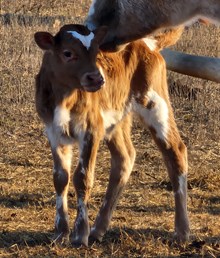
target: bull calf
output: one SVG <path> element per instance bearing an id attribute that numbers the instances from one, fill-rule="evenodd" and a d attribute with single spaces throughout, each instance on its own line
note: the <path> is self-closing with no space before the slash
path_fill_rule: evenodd
<path id="1" fill-rule="evenodd" d="M 173 188 L 175 203 L 175 231 L 177 238 L 181 241 L 187 240 L 189 235 L 189 224 L 187 212 L 187 150 L 180 137 L 175 121 L 168 94 L 165 63 L 158 50 L 150 50 L 142 40 L 128 44 L 123 50 L 117 53 L 107 53 L 99 52 L 99 47 L 106 33 L 106 28 L 101 27 L 95 33 L 91 32 L 85 27 L 81 25 L 64 25 L 54 37 L 49 32 L 37 32 L 34 37 L 38 46 L 45 51 L 40 71 L 36 78 L 36 110 L 46 126 L 46 132 L 50 143 L 54 164 L 53 180 L 56 192 L 56 216 L 55 221 L 56 239 L 62 242 L 68 239 L 70 231 L 69 226 L 67 196 L 70 179 L 72 151 L 74 142 L 78 142 L 79 150 L 79 161 L 73 177 L 73 181 L 77 198 L 77 211 L 72 238 L 73 244 L 77 246 L 82 244 L 87 246 L 89 237 L 96 240 L 101 240 L 109 226 L 113 211 L 116 206 L 119 197 L 130 176 L 135 159 L 135 151 L 131 139 L 132 114 L 136 114 L 151 133 L 163 156 Z M 104 138 L 111 154 L 111 168 L 108 186 L 102 206 L 91 230 L 89 225 L 88 214 L 88 202 L 93 185 L 96 157 L 99 144 Z"/>

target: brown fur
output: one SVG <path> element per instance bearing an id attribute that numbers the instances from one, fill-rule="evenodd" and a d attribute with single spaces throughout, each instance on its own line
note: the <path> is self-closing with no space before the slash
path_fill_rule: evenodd
<path id="1" fill-rule="evenodd" d="M 184 28 L 183 26 L 180 26 L 174 29 L 167 30 L 163 32 L 159 33 L 158 34 L 154 36 L 154 38 L 157 42 L 157 50 L 161 51 L 164 47 L 164 46 L 168 47 L 173 45 L 178 41 L 181 36 L 183 32 Z"/>
<path id="2" fill-rule="evenodd" d="M 108 228 L 115 206 L 132 170 L 135 158 L 135 151 L 131 141 L 130 133 L 132 120 L 131 113 L 135 112 L 150 130 L 155 141 L 162 153 L 174 189 L 176 206 L 175 215 L 175 231 L 179 240 L 184 241 L 188 239 L 189 231 L 189 224 L 187 215 L 186 198 L 187 150 L 181 139 L 177 129 L 169 99 L 166 78 L 166 72 L 165 63 L 158 51 L 151 51 L 142 40 L 127 45 L 120 53 L 98 53 L 98 47 L 106 31 L 102 28 L 97 31 L 88 51 L 78 39 L 69 36 L 67 30 L 77 30 L 83 35 L 89 35 L 82 25 L 82 29 L 74 25 L 62 28 L 55 37 L 45 32 L 35 33 L 35 39 L 38 45 L 46 51 L 40 71 L 36 79 L 36 102 L 37 112 L 45 124 L 52 151 L 54 163 L 54 183 L 57 195 L 57 209 L 55 226 L 58 240 L 63 241 L 67 239 L 69 234 L 67 202 L 67 195 L 70 178 L 72 145 L 75 140 L 79 143 L 80 157 L 73 179 L 77 197 L 77 212 L 72 239 L 74 245 L 88 245 L 88 238 L 101 240 Z M 103 204 L 91 230 L 89 227 L 87 207 L 93 184 L 96 156 L 100 141 L 105 138 L 111 154 L 111 168 L 109 182 Z M 167 120 L 164 122 L 163 111 L 160 107 L 167 109 Z M 64 56 L 67 50 L 72 53 L 71 58 Z M 106 83 L 101 87 L 101 79 L 103 75 Z"/>

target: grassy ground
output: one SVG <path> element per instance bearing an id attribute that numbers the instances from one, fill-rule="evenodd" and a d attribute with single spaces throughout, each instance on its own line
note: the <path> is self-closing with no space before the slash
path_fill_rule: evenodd
<path id="1" fill-rule="evenodd" d="M 147 131 L 142 129 L 136 121 L 133 128 L 133 140 L 137 150 L 136 164 L 128 184 L 114 214 L 111 226 L 102 243 L 96 244 L 88 248 L 74 249 L 70 246 L 62 247 L 55 246 L 50 242 L 53 234 L 55 207 L 55 197 L 52 179 L 52 160 L 46 139 L 43 133 L 43 127 L 35 112 L 34 99 L 34 77 L 38 71 L 42 55 L 33 42 L 33 33 L 39 30 L 57 31 L 58 27 L 65 23 L 82 22 L 88 10 L 90 0 L 45 1 L 27 0 L 21 1 L 2 0 L 0 4 L 1 9 L 0 26 L 0 106 L 0 154 L 0 257 L 125 257 L 175 257 L 179 256 L 194 257 L 220 257 L 220 137 L 219 133 L 220 125 L 220 85 L 206 81 L 169 73 L 169 81 L 171 86 L 194 89 L 196 94 L 188 99 L 182 92 L 171 95 L 177 122 L 183 138 L 188 147 L 189 153 L 189 196 L 188 200 L 192 234 L 190 242 L 183 246 L 179 246 L 172 242 L 174 211 L 174 204 L 170 184 L 161 158 Z M 214 56 L 220 56 L 219 28 L 211 27 L 202 27 L 196 26 L 192 29 L 187 30 L 175 48 L 192 53 Z M 107 183 L 109 166 L 109 153 L 103 143 L 99 152 L 95 185 L 90 204 L 90 219 L 92 223 L 99 209 Z M 75 197 L 73 187 L 71 187 L 69 197 L 70 216 L 72 225 L 75 215 Z M 76 149 L 74 163 L 76 165 L 77 151 Z"/>

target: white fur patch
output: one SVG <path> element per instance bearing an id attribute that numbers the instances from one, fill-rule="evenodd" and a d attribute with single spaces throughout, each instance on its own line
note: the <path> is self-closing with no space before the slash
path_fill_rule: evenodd
<path id="1" fill-rule="evenodd" d="M 62 196 L 57 195 L 56 200 L 56 208 L 59 209 L 63 206 L 63 207 L 67 205 L 65 205 L 63 203 L 64 201 L 67 202 L 67 199 Z"/>
<path id="2" fill-rule="evenodd" d="M 56 150 L 57 154 L 59 155 L 62 166 L 63 167 L 69 171 L 71 169 L 72 157 L 72 148 L 73 140 L 72 138 L 63 136 L 60 132 L 57 132 L 56 127 L 54 128 L 53 123 L 52 125 L 48 125 L 46 128 L 46 131 L 47 137 L 50 143 L 51 149 Z M 59 147 L 60 144 L 65 145 L 69 145 L 65 147 L 67 148 L 68 146 L 68 153 L 67 151 L 63 153 L 62 148 L 63 147 Z M 60 173 L 60 171 L 55 169 L 55 167 L 54 167 L 53 171 L 54 175 L 56 173 Z"/>
<path id="3" fill-rule="evenodd" d="M 57 106 L 54 111 L 54 125 L 58 127 L 61 131 L 62 132 L 67 134 L 68 136 L 69 134 L 69 129 L 70 115 L 70 111 L 65 108 L 58 106 Z"/>
<path id="4" fill-rule="evenodd" d="M 94 33 L 92 32 L 91 31 L 89 35 L 84 35 L 77 33 L 79 32 L 73 31 L 68 31 L 68 33 L 69 33 L 75 38 L 79 39 L 83 45 L 87 48 L 87 50 L 90 48 L 92 40 L 94 39 Z"/>
<path id="5" fill-rule="evenodd" d="M 144 37 L 146 38 L 142 38 L 142 39 L 147 46 L 151 51 L 153 51 L 157 49 L 157 40 L 151 37 Z"/>
<path id="6" fill-rule="evenodd" d="M 178 176 L 179 187 L 177 191 L 176 190 L 175 194 L 179 194 L 184 195 L 185 190 L 186 188 L 185 183 L 186 185 L 186 175 L 184 174 Z"/>
<path id="7" fill-rule="evenodd" d="M 108 110 L 104 111 L 101 111 L 102 119 L 103 117 L 104 126 L 105 130 L 107 130 L 111 128 L 111 127 L 115 125 L 121 120 L 122 120 L 124 114 L 123 113 L 123 112 L 115 110 Z"/>
<path id="8" fill-rule="evenodd" d="M 57 148 L 57 154 L 59 155 L 61 162 L 62 167 L 66 169 L 68 171 L 70 171 L 72 162 L 72 145 L 68 145 L 68 151 L 66 150 L 64 155 L 62 148 L 62 147 Z M 62 175 L 60 172 L 61 176 L 62 178 Z M 62 141 L 61 144 L 63 143 Z M 66 144 L 65 142 L 64 144 Z M 67 146 L 66 147 L 67 149 Z M 59 174 L 59 171 L 58 172 Z"/>
<path id="9" fill-rule="evenodd" d="M 62 134 L 62 132 L 59 127 L 55 126 L 52 124 L 48 125 L 47 125 L 45 129 L 47 137 L 50 143 L 51 148 L 53 149 L 57 148 L 60 144 L 65 145 L 72 145 L 74 143 L 74 139 L 68 136 Z"/>
<path id="10" fill-rule="evenodd" d="M 57 106 L 54 111 L 54 116 L 53 123 L 51 124 L 46 125 L 46 129 L 45 129 L 47 137 L 49 141 L 51 146 L 53 149 L 57 147 L 57 146 L 62 143 L 68 145 L 73 143 L 73 139 L 69 137 L 69 130 L 70 114 L 69 110 L 59 106 Z"/>
<path id="11" fill-rule="evenodd" d="M 144 107 L 138 103 L 134 102 L 134 111 L 138 113 L 144 120 L 145 122 L 148 126 L 152 126 L 156 131 L 156 136 L 164 141 L 166 141 L 169 128 L 168 120 L 169 116 L 169 111 L 166 103 L 164 99 L 159 96 L 155 91 L 151 90 L 147 93 L 147 99 L 148 97 L 149 101 L 152 101 L 156 104 L 150 109 L 146 109 L 148 108 Z"/>
<path id="12" fill-rule="evenodd" d="M 56 211 L 55 224 L 58 229 L 59 222 L 61 218 L 58 210 L 63 207 L 63 210 L 65 214 L 65 218 L 67 222 L 68 220 L 69 219 L 67 214 L 68 206 L 67 199 L 67 195 L 61 196 L 57 195 L 56 198 L 56 209 L 57 213 Z"/>

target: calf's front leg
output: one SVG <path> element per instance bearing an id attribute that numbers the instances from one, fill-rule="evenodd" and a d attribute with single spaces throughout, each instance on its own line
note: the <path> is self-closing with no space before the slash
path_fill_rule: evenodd
<path id="1" fill-rule="evenodd" d="M 135 158 L 135 151 L 130 138 L 130 125 L 124 124 L 128 126 L 116 128 L 114 134 L 111 139 L 111 140 L 107 142 L 109 149 L 111 153 L 111 168 L 109 182 L 104 200 L 98 215 L 95 221 L 94 225 L 91 230 L 90 239 L 92 243 L 95 240 L 101 241 L 103 237 L 109 226 L 112 216 L 112 214 L 117 203 L 120 195 L 128 180 L 133 167 L 134 162 Z"/>
<path id="2" fill-rule="evenodd" d="M 55 229 L 55 242 L 62 243 L 68 241 L 69 237 L 68 208 L 67 197 L 69 185 L 70 177 L 71 164 L 72 154 L 72 145 L 63 145 L 59 144 L 55 136 L 54 138 L 53 129 L 47 127 L 47 132 L 50 144 L 53 157 L 54 165 L 53 179 L 56 192 L 56 206 Z"/>
<path id="3" fill-rule="evenodd" d="M 89 223 L 88 218 L 88 210 L 87 206 L 93 184 L 94 178 L 94 171 L 97 152 L 100 140 L 94 135 L 88 132 L 86 132 L 81 135 L 79 144 L 80 150 L 80 157 L 79 162 L 74 174 L 73 181 L 76 193 L 77 199 L 77 215 L 75 221 L 72 239 L 72 244 L 77 247 L 83 245 L 88 246 L 88 239 L 90 231 Z"/>

